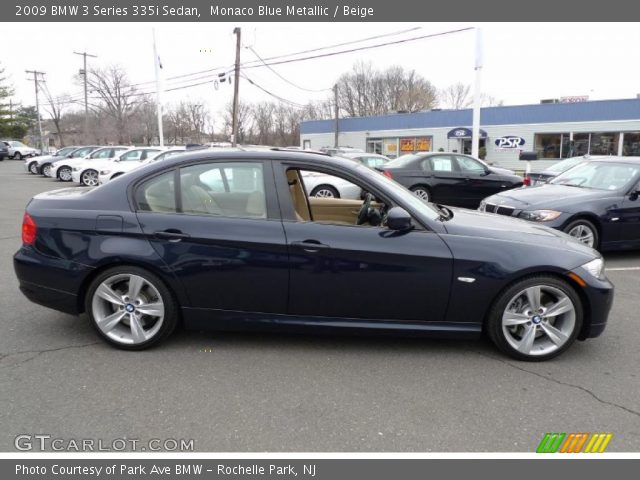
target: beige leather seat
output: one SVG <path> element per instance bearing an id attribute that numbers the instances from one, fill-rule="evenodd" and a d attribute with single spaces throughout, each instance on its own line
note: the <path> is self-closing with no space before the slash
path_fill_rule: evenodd
<path id="1" fill-rule="evenodd" d="M 195 183 L 195 179 L 190 175 L 183 175 L 181 179 L 182 183 L 182 209 L 184 213 L 199 214 L 222 215 L 222 210 L 215 200 L 209 195 L 205 189 Z"/>
<path id="2" fill-rule="evenodd" d="M 147 188 L 144 193 L 146 202 L 150 211 L 159 212 L 176 212 L 173 181 L 167 181 L 165 182 L 155 183 Z"/>
<path id="3" fill-rule="evenodd" d="M 262 192 L 256 191 L 249 194 L 247 201 L 246 211 L 249 216 L 259 217 L 266 218 L 266 213 L 265 194 Z"/>
<path id="4" fill-rule="evenodd" d="M 296 215 L 297 221 L 310 221 L 311 219 L 310 210 L 307 198 L 304 191 L 299 173 L 297 170 L 291 169 L 287 171 L 287 179 Z"/>

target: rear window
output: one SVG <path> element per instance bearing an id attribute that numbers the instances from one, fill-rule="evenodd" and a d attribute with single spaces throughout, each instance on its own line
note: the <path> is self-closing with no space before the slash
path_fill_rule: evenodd
<path id="1" fill-rule="evenodd" d="M 385 166 L 392 168 L 403 168 L 408 166 L 422 157 L 415 154 L 408 154 L 397 158 L 388 162 Z"/>

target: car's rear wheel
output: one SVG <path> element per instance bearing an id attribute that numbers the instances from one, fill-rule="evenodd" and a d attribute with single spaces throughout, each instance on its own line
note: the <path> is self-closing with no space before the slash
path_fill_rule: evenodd
<path id="1" fill-rule="evenodd" d="M 30 173 L 33 174 L 37 174 L 38 172 L 38 167 L 37 162 L 34 161 L 30 163 L 28 168 Z"/>
<path id="2" fill-rule="evenodd" d="M 41 169 L 43 175 L 45 176 L 49 176 L 51 169 L 51 164 L 49 163 L 47 163 L 43 165 Z"/>
<path id="3" fill-rule="evenodd" d="M 328 185 L 320 185 L 312 190 L 311 196 L 315 197 L 324 198 L 340 198 L 340 195 L 337 189 L 332 186 Z"/>
<path id="4" fill-rule="evenodd" d="M 89 169 L 85 171 L 81 174 L 80 180 L 80 184 L 83 185 L 92 187 L 98 185 L 99 178 L 96 170 Z"/>
<path id="5" fill-rule="evenodd" d="M 159 342 L 171 334 L 177 325 L 178 307 L 170 292 L 160 278 L 144 269 L 130 266 L 123 266 L 109 269 L 96 277 L 89 287 L 85 300 L 87 312 L 95 329 L 107 342 L 121 349 L 134 350 L 145 349 Z"/>
<path id="6" fill-rule="evenodd" d="M 588 246 L 594 248 L 598 248 L 599 242 L 599 238 L 598 231 L 594 224 L 588 220 L 584 219 L 579 219 L 569 223 L 564 229 L 564 232 L 575 238 L 575 239 Z"/>
<path id="7" fill-rule="evenodd" d="M 424 186 L 420 185 L 419 186 L 415 186 L 411 188 L 411 190 L 414 194 L 415 195 L 424 201 L 429 202 L 430 200 L 430 194 L 428 188 Z"/>
<path id="8" fill-rule="evenodd" d="M 571 285 L 557 277 L 543 275 L 526 278 L 514 284 L 501 293 L 493 305 L 488 316 L 487 332 L 495 345 L 506 354 L 520 360 L 533 361 L 543 361 L 554 357 L 565 351 L 575 340 L 582 326 L 583 312 L 581 300 Z"/>
<path id="9" fill-rule="evenodd" d="M 22 154 L 20 152 L 16 152 L 13 157 L 14 160 L 22 160 L 23 158 Z"/>
<path id="10" fill-rule="evenodd" d="M 58 171 L 58 178 L 64 182 L 68 182 L 72 180 L 72 172 L 70 167 L 61 167 Z"/>

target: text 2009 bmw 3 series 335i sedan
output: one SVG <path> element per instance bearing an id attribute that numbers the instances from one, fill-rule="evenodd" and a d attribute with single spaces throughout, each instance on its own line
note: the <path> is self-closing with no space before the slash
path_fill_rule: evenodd
<path id="1" fill-rule="evenodd" d="M 124 350 L 150 347 L 170 335 L 181 318 L 186 327 L 221 329 L 263 329 L 402 334 L 471 338 L 485 333 L 504 353 L 523 360 L 547 360 L 566 350 L 575 340 L 598 336 L 604 330 L 613 297 L 613 287 L 603 274 L 603 261 L 599 253 L 560 232 L 525 221 L 426 203 L 392 180 L 352 161 L 315 154 L 277 151 L 200 151 L 143 167 L 96 189 L 70 188 L 39 194 L 28 203 L 22 229 L 23 244 L 13 259 L 22 292 L 34 302 L 71 314 L 86 313 L 100 337 Z M 303 178 L 310 171 L 341 177 L 363 189 L 364 199 L 310 197 Z"/>

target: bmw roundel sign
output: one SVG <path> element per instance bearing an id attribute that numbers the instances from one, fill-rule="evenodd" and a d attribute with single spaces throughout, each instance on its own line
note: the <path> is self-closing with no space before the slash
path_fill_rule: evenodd
<path id="1" fill-rule="evenodd" d="M 502 149 L 521 149 L 525 143 L 525 139 L 521 137 L 517 136 L 503 136 L 495 140 L 495 144 L 497 148 Z"/>

